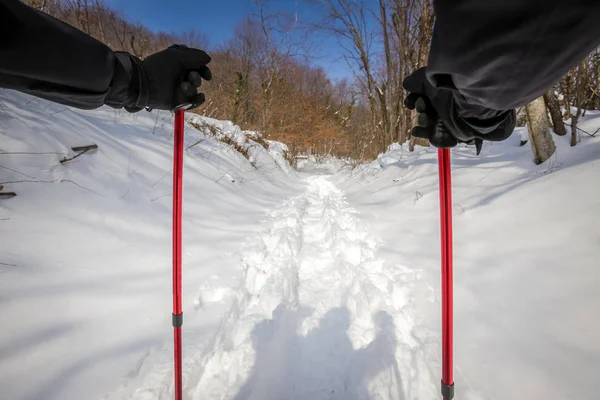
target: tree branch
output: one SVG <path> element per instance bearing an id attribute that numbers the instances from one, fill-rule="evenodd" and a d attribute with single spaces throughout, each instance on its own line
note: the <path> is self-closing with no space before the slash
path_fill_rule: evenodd
<path id="1" fill-rule="evenodd" d="M 0 265 L 9 266 L 17 267 L 18 265 L 8 263 L 4 263 L 0 262 Z"/>
<path id="2" fill-rule="evenodd" d="M 582 129 L 577 126 L 577 129 L 591 137 L 595 137 L 595 136 L 599 131 L 600 133 L 600 128 L 599 128 L 595 131 L 593 132 L 595 133 L 590 133 Z"/>
<path id="3" fill-rule="evenodd" d="M 29 175 L 15 170 L 4 166 L 0 165 L 0 168 L 2 168 L 18 174 L 24 176 L 34 179 L 36 178 L 34 177 Z"/>

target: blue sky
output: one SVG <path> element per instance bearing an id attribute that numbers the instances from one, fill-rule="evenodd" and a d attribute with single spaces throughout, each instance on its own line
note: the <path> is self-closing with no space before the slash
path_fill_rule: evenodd
<path id="1" fill-rule="evenodd" d="M 211 45 L 217 45 L 230 38 L 236 23 L 247 16 L 253 9 L 253 0 L 247 0 L 106 0 L 109 5 L 125 13 L 130 19 L 138 21 L 152 30 L 170 32 L 178 32 L 194 28 L 197 32 L 206 34 L 210 39 Z M 319 53 L 314 63 L 323 67 L 332 79 L 351 77 L 351 73 L 342 57 L 342 51 L 337 44 L 335 39 L 329 36 L 322 35 L 314 38 Z M 287 12 L 298 12 L 300 21 L 309 22 L 318 17 L 313 6 L 309 4 L 307 0 L 271 0 L 269 7 L 274 10 L 283 10 Z"/>

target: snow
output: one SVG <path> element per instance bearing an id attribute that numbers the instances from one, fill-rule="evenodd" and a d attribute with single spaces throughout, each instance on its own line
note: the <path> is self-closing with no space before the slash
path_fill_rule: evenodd
<path id="1" fill-rule="evenodd" d="M 147 370 L 147 360 L 162 358 L 171 365 L 171 231 L 172 115 L 166 112 L 132 114 L 107 108 L 96 111 L 76 110 L 3 89 L 0 93 L 0 153 L 44 153 L 40 154 L 0 154 L 0 182 L 26 181 L 4 184 L 6 191 L 15 191 L 19 196 L 0 202 L 0 319 L 3 327 L 0 337 L 0 389 L 2 399 L 62 400 L 103 397 Z M 282 169 L 262 146 L 249 144 L 256 168 L 236 150 L 214 138 L 209 129 L 214 125 L 244 143 L 244 133 L 232 124 L 206 119 L 204 134 L 186 124 L 186 150 L 184 178 L 184 278 L 185 342 L 199 346 L 209 341 L 241 276 L 237 255 L 241 241 L 253 233 L 267 211 L 303 188 L 293 172 Z M 65 156 L 74 154 L 69 147 L 96 143 L 100 148 L 63 165 L 58 162 Z M 171 374 L 161 377 L 167 382 Z"/>
<path id="2" fill-rule="evenodd" d="M 569 136 L 554 136 L 558 151 L 550 160 L 539 166 L 533 165 L 529 145 L 519 148 L 520 133 L 518 129 L 509 140 L 501 143 L 485 143 L 482 156 L 477 157 L 473 148 L 460 147 L 452 151 L 454 203 L 455 317 L 455 376 L 457 399 L 537 398 L 558 399 L 592 399 L 597 397 L 594 381 L 600 374 L 600 294 L 598 290 L 600 249 L 600 188 L 598 184 L 600 149 L 600 139 L 584 136 L 575 148 L 568 147 Z M 351 175 L 338 177 L 338 187 L 346 191 L 348 200 L 369 221 L 374 232 L 383 239 L 379 257 L 413 267 L 422 278 L 417 284 L 413 301 L 419 317 L 416 324 L 428 327 L 436 333 L 432 339 L 428 333 L 419 339 L 428 354 L 441 354 L 439 339 L 440 325 L 439 230 L 436 152 L 432 149 L 412 153 L 396 148 L 369 165 L 357 168 Z M 600 126 L 599 112 L 589 112 L 579 127 L 592 132 Z M 432 357 L 430 364 L 434 371 L 439 371 L 439 361 Z"/>
<path id="3" fill-rule="evenodd" d="M 252 400 L 309 399 L 439 399 L 440 353 L 439 221 L 436 150 L 420 148 L 412 154 L 396 144 L 371 163 L 353 169 L 347 161 L 331 159 L 319 164 L 312 159 L 298 160 L 299 173 L 288 166 L 285 144 L 263 140 L 257 132 L 245 132 L 230 122 L 188 115 L 184 180 L 184 398 Z M 4 184 L 19 196 L 0 202 L 0 322 L 0 386 L 3 398 L 18 400 L 75 399 L 136 400 L 173 398 L 170 257 L 172 116 L 165 112 L 130 114 L 106 108 L 95 111 L 74 110 L 10 91 L 0 91 L 0 182 L 35 181 Z M 557 152 L 550 161 L 534 167 L 529 146 L 519 147 L 520 131 L 503 143 L 486 143 L 479 158 L 473 148 L 461 147 L 452 150 L 455 230 L 455 366 L 456 398 L 465 400 L 511 398 L 596 399 L 595 377 L 600 376 L 600 291 L 596 290 L 600 253 L 599 138 L 584 136 L 575 149 L 568 146 L 569 137 L 555 137 Z M 59 163 L 72 146 L 97 143 L 100 148 L 63 165 Z M 600 127 L 600 113 L 588 112 L 579 125 L 589 133 Z"/>
<path id="4" fill-rule="evenodd" d="M 191 398 L 280 399 L 333 399 L 400 398 L 409 387 L 432 396 L 437 391 L 428 374 L 422 354 L 406 357 L 417 345 L 411 334 L 413 327 L 413 310 L 410 304 L 410 281 L 414 278 L 411 270 L 400 265 L 387 264 L 378 257 L 379 240 L 373 237 L 365 223 L 347 203 L 342 192 L 322 175 L 307 178 L 308 187 L 305 194 L 292 199 L 271 214 L 260 234 L 244 246 L 242 261 L 246 269 L 245 285 L 237 293 L 237 299 L 225 320 L 210 355 L 201 361 L 203 375 Z M 401 376 L 408 376 L 415 367 L 422 369 L 412 382 L 404 381 Z M 393 316 L 400 317 L 398 327 Z"/>

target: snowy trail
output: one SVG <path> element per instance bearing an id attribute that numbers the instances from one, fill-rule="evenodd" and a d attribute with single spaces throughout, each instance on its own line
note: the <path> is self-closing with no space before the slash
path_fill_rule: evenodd
<path id="1" fill-rule="evenodd" d="M 420 399 L 437 398 L 437 379 L 433 379 L 425 362 L 424 350 L 415 336 L 415 322 L 411 298 L 417 275 L 413 270 L 397 265 L 389 266 L 376 255 L 380 242 L 370 234 L 368 227 L 347 203 L 343 193 L 324 176 L 308 177 L 308 188 L 304 195 L 288 200 L 283 206 L 271 213 L 261 232 L 242 248 L 242 261 L 247 273 L 231 309 L 209 348 L 188 373 L 186 388 L 188 398 L 199 399 Z"/>
<path id="2" fill-rule="evenodd" d="M 268 148 L 256 143 L 257 133 L 243 131 L 231 122 L 190 115 L 195 126 L 186 125 L 184 228 L 184 399 L 439 399 L 440 356 L 439 205 L 436 151 L 424 148 L 410 152 L 397 143 L 373 162 L 350 168 L 344 160 L 298 162 L 300 176 L 317 175 L 302 182 L 285 160 L 286 145 L 268 140 Z M 162 112 L 130 114 L 106 107 L 91 111 L 73 109 L 13 91 L 0 89 L 0 129 L 4 190 L 18 192 L 18 198 L 1 200 L 0 319 L 6 322 L 0 335 L 0 398 L 14 400 L 172 400 L 173 360 L 171 316 L 170 247 L 172 140 L 172 115 Z M 530 146 L 519 146 L 526 128 L 518 128 L 508 141 L 486 144 L 480 157 L 463 145 L 453 149 L 455 292 L 455 393 L 460 400 L 597 398 L 596 378 L 600 375 L 599 260 L 600 174 L 600 138 L 583 135 L 575 148 L 567 137 L 554 136 L 557 152 L 547 163 L 533 165 Z M 600 127 L 600 111 L 588 110 L 580 122 L 581 129 L 592 133 Z M 72 154 L 71 147 L 96 143 L 99 149 L 62 165 L 59 160 Z M 237 151 L 231 141 L 247 148 L 249 158 Z"/>

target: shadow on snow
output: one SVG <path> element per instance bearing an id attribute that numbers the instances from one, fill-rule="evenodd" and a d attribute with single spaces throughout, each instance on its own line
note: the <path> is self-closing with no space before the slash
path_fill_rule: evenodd
<path id="1" fill-rule="evenodd" d="M 335 308 L 328 311 L 314 328 L 305 337 L 297 333 L 301 323 L 306 314 L 301 311 L 291 311 L 280 304 L 274 311 L 272 319 L 268 319 L 256 324 L 251 335 L 253 346 L 256 353 L 255 363 L 248 379 L 235 397 L 234 400 L 299 399 L 329 399 L 360 400 L 372 398 L 369 392 L 369 383 L 379 374 L 385 371 L 388 375 L 389 382 L 393 384 L 388 387 L 389 397 L 403 399 L 402 383 L 398 366 L 395 358 L 396 348 L 395 326 L 392 316 L 383 310 L 373 314 L 373 323 L 375 328 L 374 339 L 366 346 L 355 350 L 348 334 L 350 326 L 350 311 L 346 308 Z"/>

